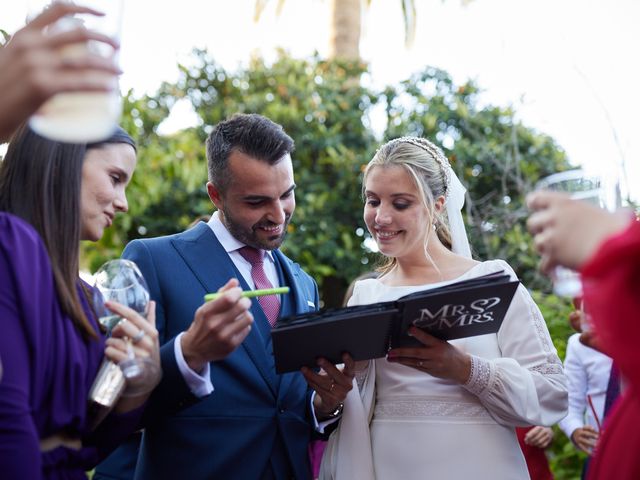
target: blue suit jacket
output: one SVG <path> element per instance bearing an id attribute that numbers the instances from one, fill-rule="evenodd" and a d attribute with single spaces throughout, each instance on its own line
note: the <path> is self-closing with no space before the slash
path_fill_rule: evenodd
<path id="1" fill-rule="evenodd" d="M 173 338 L 191 325 L 195 310 L 202 304 L 204 294 L 216 291 L 232 277 L 238 278 L 243 289 L 250 289 L 207 224 L 201 223 L 186 232 L 166 237 L 132 241 L 122 255 L 137 263 L 148 283 L 152 299 L 156 301 L 157 327 L 160 333 L 163 380 L 153 395 L 145 412 L 145 428 L 136 470 L 136 478 L 233 478 L 244 479 L 310 477 L 307 447 L 312 431 L 309 388 L 300 372 L 276 375 L 271 346 L 269 325 L 256 299 L 253 300 L 254 327 L 241 346 L 223 361 L 211 363 L 211 376 L 215 391 L 200 402 L 191 394 L 179 371 L 175 360 Z M 282 297 L 281 316 L 315 310 L 319 302 L 317 285 L 300 267 L 276 250 L 274 254 L 282 285 L 289 285 L 291 293 Z M 138 442 L 134 440 L 115 452 L 97 468 L 95 478 L 130 478 Z"/>

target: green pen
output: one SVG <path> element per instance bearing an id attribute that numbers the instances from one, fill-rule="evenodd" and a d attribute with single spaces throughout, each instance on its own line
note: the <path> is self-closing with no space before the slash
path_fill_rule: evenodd
<path id="1" fill-rule="evenodd" d="M 289 293 L 290 289 L 289 287 L 277 287 L 279 288 L 263 289 L 243 291 L 241 296 L 249 298 L 268 295 L 272 295 L 285 294 Z M 221 296 L 225 292 L 219 292 L 215 293 L 210 293 L 205 295 L 204 298 L 205 302 L 215 300 Z"/>

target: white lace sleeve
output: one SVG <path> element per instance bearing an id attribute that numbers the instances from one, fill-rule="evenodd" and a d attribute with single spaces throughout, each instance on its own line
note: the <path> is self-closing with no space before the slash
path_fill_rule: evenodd
<path id="1" fill-rule="evenodd" d="M 536 425 L 549 426 L 555 424 L 566 415 L 568 402 L 567 379 L 563 372 L 562 364 L 553 345 L 547 328 L 540 311 L 526 289 L 520 284 L 497 337 L 501 358 L 487 359 L 472 355 L 471 375 L 464 387 L 469 391 L 477 395 L 494 419 L 502 424 L 513 425 Z M 513 272 L 507 265 L 502 262 L 508 272 Z"/>

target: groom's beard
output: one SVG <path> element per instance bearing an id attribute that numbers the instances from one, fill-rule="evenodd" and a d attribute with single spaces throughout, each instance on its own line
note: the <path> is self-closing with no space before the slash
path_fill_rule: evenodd
<path id="1" fill-rule="evenodd" d="M 222 220 L 229 232 L 239 241 L 249 246 L 259 249 L 271 251 L 280 247 L 287 235 L 287 228 L 290 222 L 291 214 L 286 215 L 281 234 L 270 236 L 260 235 L 261 228 L 270 227 L 277 225 L 267 220 L 261 220 L 250 227 L 246 227 L 239 222 L 235 220 L 233 216 L 228 209 L 222 208 Z"/>

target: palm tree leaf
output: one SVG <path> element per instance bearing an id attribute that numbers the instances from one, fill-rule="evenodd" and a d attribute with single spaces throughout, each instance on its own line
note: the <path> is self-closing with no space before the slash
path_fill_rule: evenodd
<path id="1" fill-rule="evenodd" d="M 416 9 L 414 0 L 401 0 L 403 14 L 403 18 L 405 26 L 405 46 L 410 47 L 413 43 L 415 38 L 416 22 Z"/>
<path id="2" fill-rule="evenodd" d="M 10 39 L 11 37 L 12 36 L 5 31 L 6 30 L 0 29 L 0 34 L 3 38 L 2 42 L 1 40 L 0 43 L 0 47 L 3 47 Z"/>
<path id="3" fill-rule="evenodd" d="M 256 0 L 255 2 L 254 15 L 254 19 L 253 17 L 254 22 L 258 22 L 264 9 L 269 2 L 269 0 Z"/>
<path id="4" fill-rule="evenodd" d="M 254 22 L 258 22 L 266 6 L 269 2 L 269 0 L 255 0 L 254 17 Z M 280 16 L 284 6 L 286 0 L 278 0 L 278 3 L 276 7 L 276 16 Z"/>

